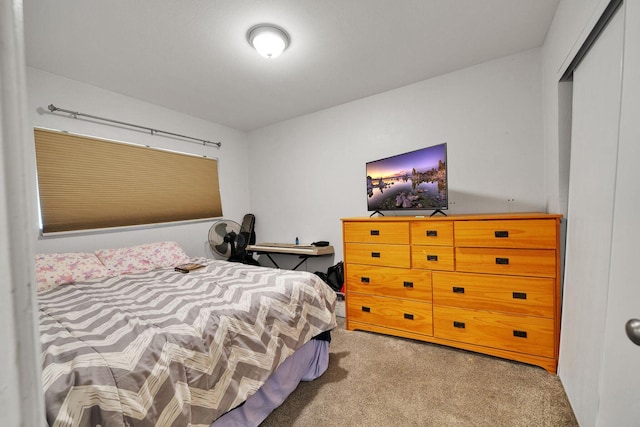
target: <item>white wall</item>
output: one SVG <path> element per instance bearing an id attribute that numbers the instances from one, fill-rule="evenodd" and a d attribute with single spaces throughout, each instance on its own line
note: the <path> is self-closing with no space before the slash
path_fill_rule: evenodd
<path id="1" fill-rule="evenodd" d="M 560 135 L 567 136 L 566 127 L 571 125 L 565 111 L 561 114 L 558 105 L 564 105 L 571 100 L 570 88 L 565 87 L 571 83 L 559 83 L 561 77 L 606 6 L 609 0 L 561 0 L 542 48 L 542 89 L 544 120 L 545 168 L 545 185 L 548 211 L 567 214 L 567 195 L 569 171 L 569 143 L 566 139 L 561 139 Z"/>
<path id="2" fill-rule="evenodd" d="M 336 248 L 336 260 L 342 259 L 341 218 L 368 215 L 365 180 L 365 162 L 444 142 L 448 142 L 449 213 L 475 213 L 521 211 L 545 211 L 546 195 L 544 189 L 544 150 L 542 129 L 540 51 L 536 49 L 496 60 L 257 130 L 249 134 L 249 161 L 251 209 L 256 216 L 258 240 L 293 242 L 297 235 L 303 243 L 328 239 Z"/>
<path id="3" fill-rule="evenodd" d="M 26 91 L 24 55 L 22 4 L 19 0 L 0 2 L 0 238 L 0 330 L 0 413 L 2 417 L 0 424 L 10 426 L 44 426 L 45 422 L 41 375 L 40 343 L 38 327 L 35 272 L 33 266 L 33 236 L 30 224 L 30 203 L 26 165 L 25 143 L 28 133 L 26 117 Z"/>
<path id="4" fill-rule="evenodd" d="M 248 209 L 247 139 L 245 133 L 135 99 L 32 68 L 27 68 L 27 77 L 29 122 L 31 126 L 63 130 L 76 133 L 123 141 L 146 144 L 156 147 L 168 148 L 184 152 L 218 158 L 223 216 L 240 222 Z M 80 236 L 52 237 L 40 238 L 35 245 L 35 252 L 93 251 L 100 248 L 121 247 L 162 240 L 176 240 L 190 256 L 210 255 L 207 242 L 207 233 L 212 221 L 170 226 L 161 226 L 153 228 L 106 232 Z M 158 136 L 152 136 L 145 132 L 84 120 L 71 119 L 68 115 L 52 114 L 46 109 L 49 104 L 66 109 L 150 127 L 209 140 L 223 142 L 220 149 Z M 32 142 L 28 150 L 35 170 L 35 156 Z M 33 185 L 35 193 L 35 171 Z"/>

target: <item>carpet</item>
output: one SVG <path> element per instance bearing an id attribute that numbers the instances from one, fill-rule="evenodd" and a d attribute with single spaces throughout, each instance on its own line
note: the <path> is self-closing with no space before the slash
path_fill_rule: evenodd
<path id="1" fill-rule="evenodd" d="M 314 381 L 301 383 L 285 402 L 262 423 L 261 427 L 304 426 L 526 426 L 579 426 L 558 377 L 538 367 L 438 345 L 366 332 L 344 330 L 344 319 L 339 319 L 339 326 L 332 334 L 329 368 L 322 376 Z"/>

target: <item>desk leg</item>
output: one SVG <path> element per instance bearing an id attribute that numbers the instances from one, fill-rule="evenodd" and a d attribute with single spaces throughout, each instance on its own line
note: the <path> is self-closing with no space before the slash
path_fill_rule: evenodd
<path id="1" fill-rule="evenodd" d="M 309 258 L 310 257 L 306 255 L 302 255 L 300 256 L 301 260 L 292 270 L 295 270 Z"/>
<path id="2" fill-rule="evenodd" d="M 274 265 L 275 267 L 279 269 L 280 268 L 278 264 L 276 262 L 271 256 L 268 252 L 263 253 L 267 256 Z"/>

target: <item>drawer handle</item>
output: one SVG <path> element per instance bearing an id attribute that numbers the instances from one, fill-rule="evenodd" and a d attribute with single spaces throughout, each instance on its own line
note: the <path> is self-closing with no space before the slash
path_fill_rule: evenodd
<path id="1" fill-rule="evenodd" d="M 452 289 L 454 293 L 463 294 L 465 293 L 465 288 L 463 287 L 455 287 L 455 285 Z"/>
<path id="2" fill-rule="evenodd" d="M 403 284 L 404 287 L 407 288 L 413 288 L 413 282 L 408 281 L 404 281 Z"/>
<path id="3" fill-rule="evenodd" d="M 514 299 L 521 299 L 526 300 L 527 298 L 527 294 L 524 292 L 513 292 L 512 294 Z"/>
<path id="4" fill-rule="evenodd" d="M 370 311 L 370 307 L 364 306 L 361 307 L 361 308 L 363 312 L 365 312 L 369 313 Z"/>
<path id="5" fill-rule="evenodd" d="M 404 314 L 404 319 L 413 320 L 414 320 L 414 316 L 413 314 L 405 313 Z"/>
<path id="6" fill-rule="evenodd" d="M 438 256 L 436 255 L 427 255 L 427 261 L 438 261 Z"/>
<path id="7" fill-rule="evenodd" d="M 527 333 L 526 331 L 514 330 L 513 331 L 513 336 L 516 337 L 523 338 L 527 338 Z"/>
<path id="8" fill-rule="evenodd" d="M 380 256 L 380 252 L 372 252 L 371 255 L 372 258 L 380 258 L 381 254 Z"/>
<path id="9" fill-rule="evenodd" d="M 437 237 L 438 233 L 437 234 L 437 230 L 426 230 L 426 236 L 431 237 Z"/>
<path id="10" fill-rule="evenodd" d="M 509 265 L 509 258 L 499 258 L 499 257 L 495 259 L 495 263 L 498 265 Z"/>
<path id="11" fill-rule="evenodd" d="M 368 277 L 361 277 L 361 283 L 368 283 L 370 282 L 370 278 Z"/>
<path id="12" fill-rule="evenodd" d="M 465 322 L 454 321 L 453 324 L 454 327 L 456 328 L 465 329 Z"/>
<path id="13" fill-rule="evenodd" d="M 494 234 L 495 237 L 498 238 L 508 238 L 509 236 L 509 232 L 507 231 L 495 231 Z"/>
<path id="14" fill-rule="evenodd" d="M 373 236 L 379 236 L 380 233 L 379 230 L 370 230 L 370 235 Z"/>

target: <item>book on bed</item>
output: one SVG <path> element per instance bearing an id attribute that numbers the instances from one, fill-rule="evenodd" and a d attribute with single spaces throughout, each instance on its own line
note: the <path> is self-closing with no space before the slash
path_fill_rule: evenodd
<path id="1" fill-rule="evenodd" d="M 187 264 L 182 264 L 175 267 L 175 271 L 183 273 L 187 273 L 191 271 L 199 269 L 205 267 L 205 265 L 197 263 L 185 263 Z"/>

